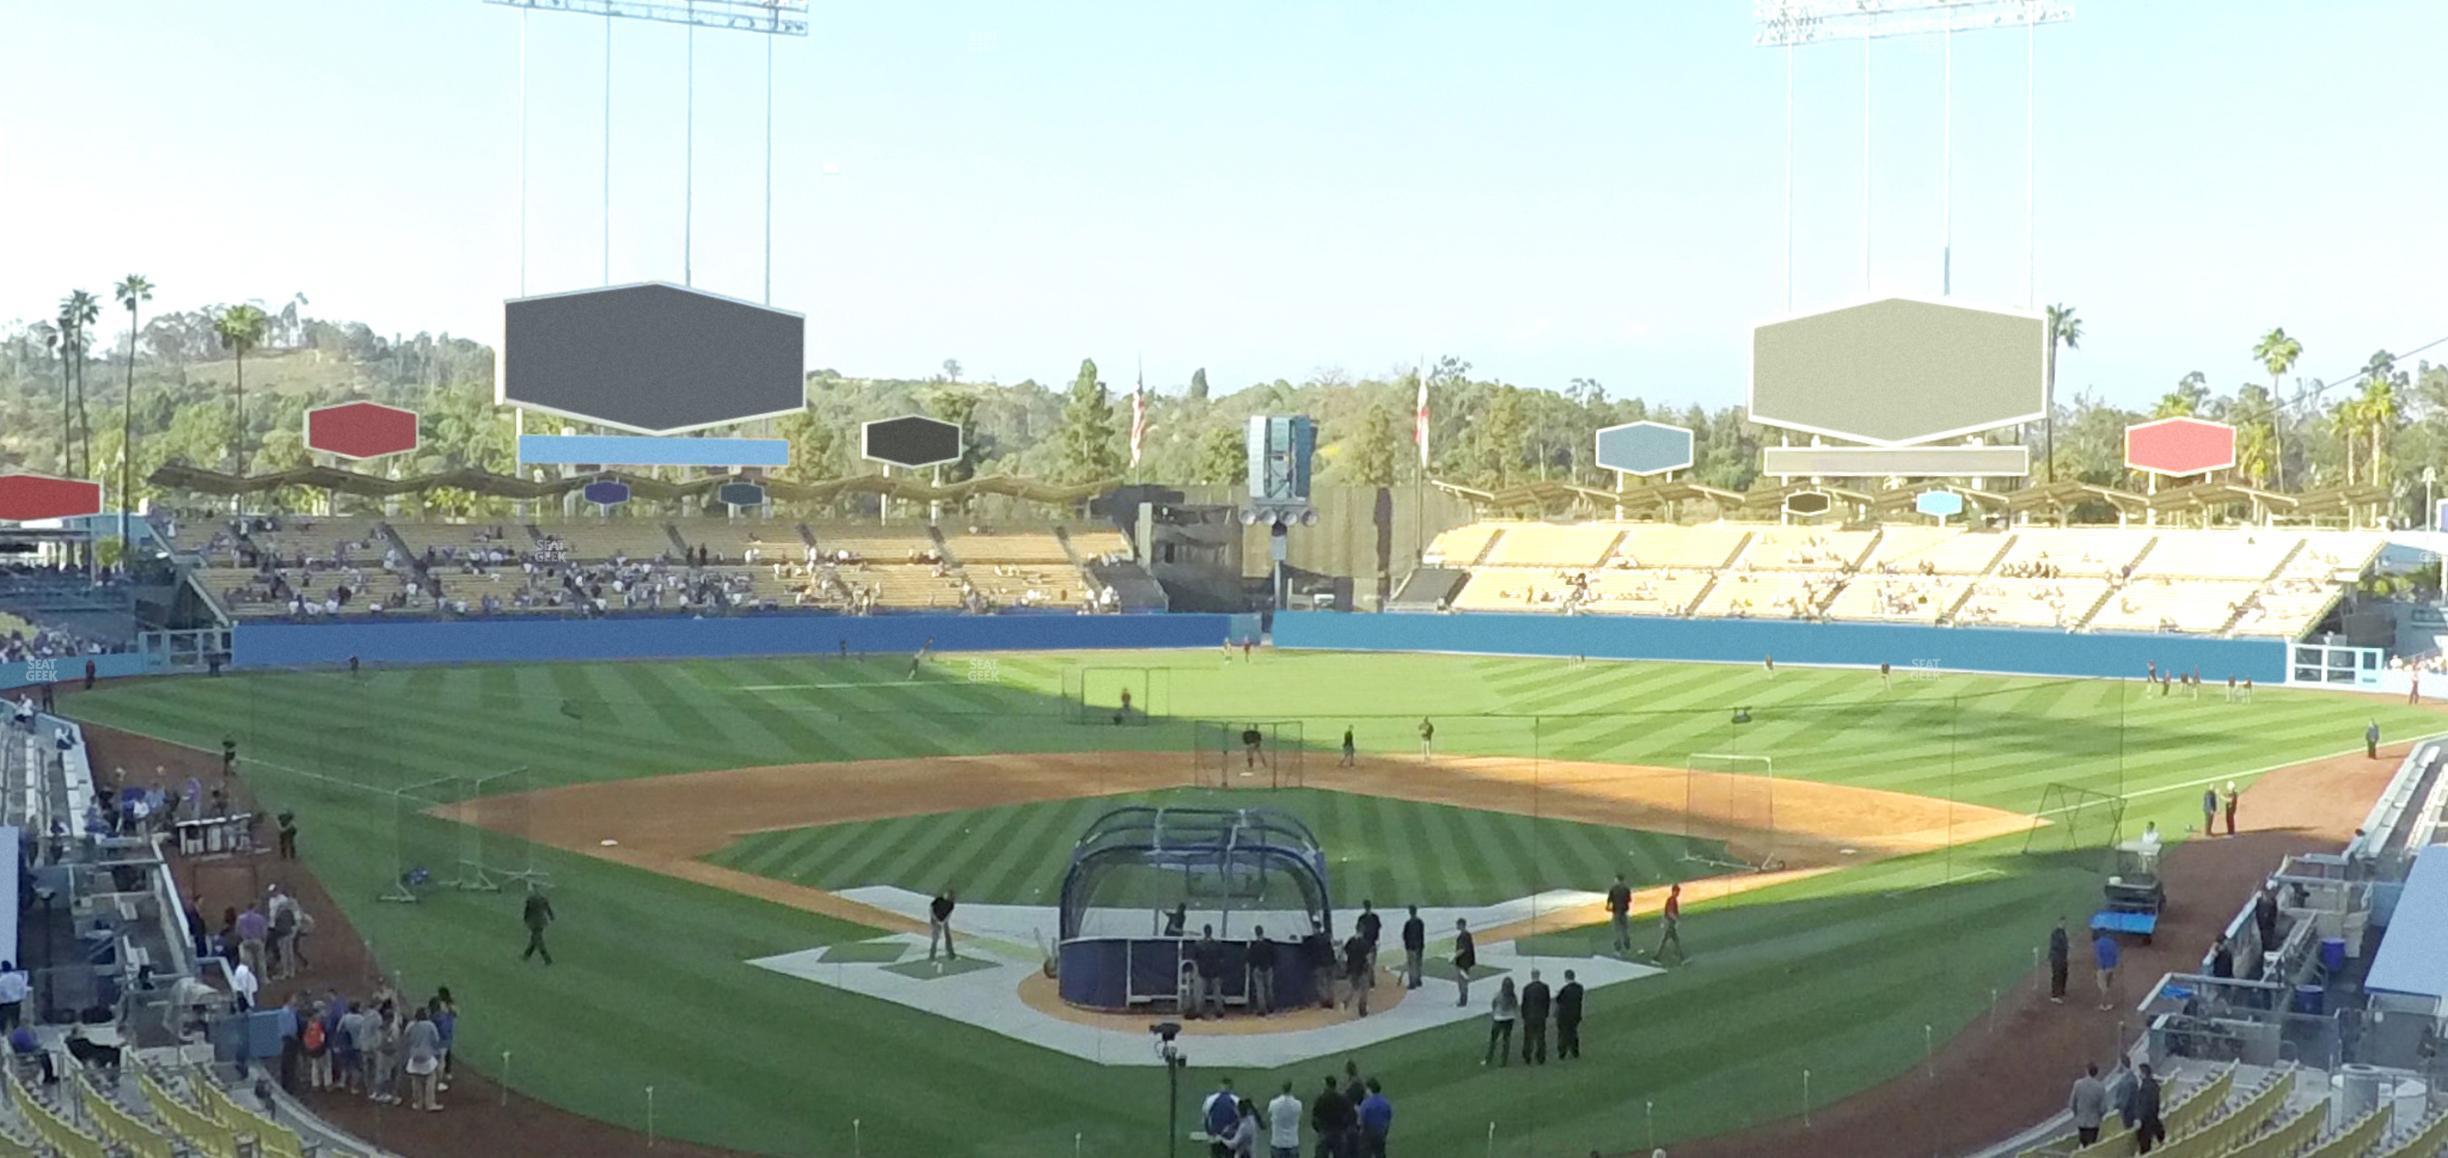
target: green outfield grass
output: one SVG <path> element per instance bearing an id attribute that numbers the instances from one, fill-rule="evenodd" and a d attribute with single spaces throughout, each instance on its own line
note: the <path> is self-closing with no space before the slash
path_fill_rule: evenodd
<path id="1" fill-rule="evenodd" d="M 1138 805 L 1280 809 L 1306 822 L 1328 855 L 1330 895 L 1338 908 L 1360 904 L 1456 906 L 1499 903 L 1555 888 L 1602 890 L 1618 871 L 1638 886 L 1682 880 L 1716 871 L 1691 859 L 1722 862 L 1728 857 L 1722 843 L 1630 829 L 1310 789 L 1185 791 L 1109 796 L 758 833 L 744 837 L 707 859 L 727 867 L 825 889 L 890 884 L 926 894 L 952 881 L 966 900 L 984 903 L 1053 904 L 1076 841 L 1095 818 L 1114 808 Z M 1474 850 L 1479 856 L 1453 856 L 1445 850 Z"/>
<path id="2" fill-rule="evenodd" d="M 1191 720 L 1299 719 L 1314 746 L 1308 804 L 1332 816 L 1352 803 L 1326 791 L 1330 746 L 1348 724 L 1364 750 L 1410 751 L 1421 715 L 1437 720 L 1439 750 L 1678 766 L 1698 752 L 1771 756 L 1775 774 L 1912 792 L 2027 812 L 2054 783 L 2126 798 L 2129 832 L 2147 817 L 2181 838 L 2205 784 L 2358 747 L 2367 719 L 2406 739 L 2438 717 L 2368 698 L 2265 690 L 2249 706 L 2145 693 L 2133 683 L 1950 676 L 1883 685 L 1875 673 L 1476 657 L 1271 654 L 1229 666 L 1208 652 L 954 657 L 905 682 L 907 661 L 743 660 L 232 676 L 126 683 L 68 701 L 78 717 L 209 748 L 235 736 L 258 794 L 301 815 L 303 853 L 383 959 L 417 988 L 448 983 L 461 998 L 463 1060 L 484 1069 L 511 1049 L 520 1089 L 596 1117 L 642 1126 L 647 1084 L 666 1134 L 785 1155 L 847 1153 L 854 1116 L 868 1155 L 1053 1155 L 1141 1158 L 1160 1151 L 1165 1107 L 1148 1070 L 1109 1071 L 942 1020 L 744 966 L 748 958 L 870 938 L 874 931 L 584 858 L 538 851 L 557 884 L 556 968 L 521 968 L 515 897 L 457 893 L 412 905 L 381 904 L 394 826 L 383 790 L 414 781 L 524 766 L 539 784 L 618 779 L 697 769 L 938 754 L 1123 749 L 1190 775 Z M 1527 1156 L 1627 1149 L 1646 1140 L 1648 1104 L 1661 1142 L 1796 1113 L 1804 1067 L 1821 1102 L 1902 1072 L 1921 1057 L 1925 1024 L 1943 1039 L 2019 976 L 2050 919 L 2096 898 L 2096 856 L 2020 855 L 2021 837 L 1870 866 L 1715 903 L 1701 890 L 1684 923 L 1694 965 L 1593 999 L 1586 1065 L 1488 1073 L 1476 1065 L 1483 1028 L 1470 1024 L 1402 1039 L 1361 1058 L 1397 1099 L 1406 1154 L 1473 1155 Z M 1605 841 L 1543 861 L 1522 851 L 1556 847 L 1542 823 L 1471 815 L 1486 864 L 1451 869 L 1492 889 L 1603 870 Z M 1076 666 L 1162 669 L 1139 704 L 1163 715 L 1143 728 L 1068 723 L 1063 673 Z M 769 859 L 761 870 L 842 884 L 852 833 L 820 829 L 752 841 L 723 855 Z M 1387 825 L 1354 829 L 1388 863 L 1370 868 L 1392 893 L 1445 869 Z M 942 825 L 907 823 L 901 884 L 932 887 L 930 857 L 973 856 Z M 1325 1063 L 1238 1076 L 1244 1089 L 1315 1085 Z M 1066 806 L 1045 806 L 1040 843 L 1057 844 Z M 1538 871 L 1492 869 L 1511 848 Z"/>

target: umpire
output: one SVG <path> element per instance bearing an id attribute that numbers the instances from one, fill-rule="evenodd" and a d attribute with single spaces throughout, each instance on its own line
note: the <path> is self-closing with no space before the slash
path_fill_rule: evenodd
<path id="1" fill-rule="evenodd" d="M 523 921 L 528 931 L 528 940 L 521 961 L 540 955 L 547 966 L 553 965 L 553 958 L 545 943 L 544 936 L 547 926 L 556 919 L 554 911 L 547 898 L 530 882 L 524 904 Z"/>

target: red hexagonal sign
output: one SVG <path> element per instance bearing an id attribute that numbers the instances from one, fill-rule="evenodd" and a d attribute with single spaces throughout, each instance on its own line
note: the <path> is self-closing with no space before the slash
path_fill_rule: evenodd
<path id="1" fill-rule="evenodd" d="M 2172 417 L 2131 425 L 2126 430 L 2126 465 L 2133 470 L 2168 476 L 2191 476 L 2234 467 L 2236 461 L 2237 431 L 2233 425 L 2190 417 Z"/>
<path id="2" fill-rule="evenodd" d="M 310 450 L 343 458 L 360 460 L 413 451 L 419 446 L 418 415 L 413 411 L 366 401 L 358 401 L 311 409 L 305 413 L 305 442 Z"/>
<path id="3" fill-rule="evenodd" d="M 102 489 L 100 483 L 24 473 L 0 474 L 0 521 L 18 522 L 95 515 L 102 511 Z"/>

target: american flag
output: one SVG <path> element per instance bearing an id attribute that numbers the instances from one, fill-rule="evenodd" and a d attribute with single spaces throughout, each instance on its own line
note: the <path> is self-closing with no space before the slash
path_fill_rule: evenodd
<path id="1" fill-rule="evenodd" d="M 1140 464 L 1144 436 L 1147 424 L 1147 404 L 1143 376 L 1137 383 L 1132 399 L 1131 421 L 1129 435 L 1129 466 L 1135 469 Z"/>
<path id="2" fill-rule="evenodd" d="M 1430 415 L 1428 387 L 1424 373 L 1419 378 L 1415 417 L 1415 439 L 1418 449 L 1420 465 L 1423 471 L 1429 466 L 1429 455 Z"/>

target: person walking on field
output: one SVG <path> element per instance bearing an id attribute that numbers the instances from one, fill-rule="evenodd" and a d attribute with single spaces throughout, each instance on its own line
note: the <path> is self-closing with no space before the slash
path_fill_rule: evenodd
<path id="1" fill-rule="evenodd" d="M 523 905 L 522 921 L 528 931 L 527 945 L 520 959 L 524 961 L 540 955 L 547 966 L 553 965 L 553 959 L 544 939 L 545 929 L 557 918 L 549 901 L 531 881 Z"/>
<path id="2" fill-rule="evenodd" d="M 2367 725 L 2365 733 L 2365 741 L 2368 759 L 2378 759 L 2377 750 L 2380 739 L 2380 730 L 2375 719 Z"/>
<path id="3" fill-rule="evenodd" d="M 1374 987 L 1375 962 L 1382 929 L 1382 917 L 1373 910 L 1373 902 L 1364 899 L 1362 911 L 1355 921 L 1355 931 L 1365 943 L 1368 960 L 1368 971 L 1366 982 L 1370 988 Z"/>
<path id="4" fill-rule="evenodd" d="M 1577 980 L 1575 971 L 1569 969 L 1564 972 L 1565 984 L 1555 993 L 1555 1016 L 1557 1031 L 1557 1060 L 1578 1059 L 1581 1055 L 1579 1029 L 1583 1014 L 1585 989 Z"/>
<path id="5" fill-rule="evenodd" d="M 2078 1146 L 2088 1146 L 2098 1141 L 2101 1126 L 2109 1110 L 2107 1088 L 2100 1079 L 2097 1064 L 2086 1064 L 2084 1076 L 2074 1082 L 2069 1094 L 2068 1110 L 2075 1128 Z"/>
<path id="6" fill-rule="evenodd" d="M 1362 934 L 1355 932 L 1344 944 L 1344 969 L 1349 987 L 1349 1001 L 1360 1019 L 1368 1016 L 1369 995 L 1373 987 L 1368 943 Z"/>
<path id="7" fill-rule="evenodd" d="M 1475 945 L 1465 919 L 1457 918 L 1455 924 L 1457 933 L 1453 960 L 1458 990 L 1457 1007 L 1467 1007 L 1471 972 L 1476 964 Z"/>
<path id="8" fill-rule="evenodd" d="M 1543 1065 L 1547 1059 L 1547 1023 L 1552 1010 L 1552 993 L 1538 970 L 1532 969 L 1528 983 L 1521 991 L 1520 1016 L 1523 1037 L 1522 1054 L 1526 1065 Z"/>
<path id="9" fill-rule="evenodd" d="M 1679 963 L 1687 959 L 1679 937 L 1680 899 L 1680 883 L 1670 886 L 1670 891 L 1661 911 L 1661 937 L 1658 945 L 1651 955 L 1653 960 L 1662 960 L 1662 956 L 1669 943 L 1673 946 Z"/>
<path id="10" fill-rule="evenodd" d="M 1491 1004 L 1491 1018 L 1487 1049 L 1482 1061 L 1483 1068 L 1492 1060 L 1500 1066 L 1509 1065 L 1509 1061 L 1514 1025 L 1519 1013 L 1520 1003 L 1512 978 L 1508 975 L 1502 982 Z"/>
<path id="11" fill-rule="evenodd" d="M 1421 988 L 1425 938 L 1424 923 L 1415 904 L 1408 908 L 1409 914 L 1401 930 L 1401 939 L 1405 954 L 1405 965 L 1404 974 L 1406 989 L 1413 990 Z"/>
<path id="12" fill-rule="evenodd" d="M 2093 943 L 2097 984 L 2100 995 L 2099 1010 L 2106 1011 L 2112 1009 L 2115 974 L 2121 958 L 2121 949 L 2108 931 L 2102 930 Z"/>
<path id="13" fill-rule="evenodd" d="M 1239 1099 L 1229 1078 L 1220 1081 L 1219 1089 L 1212 1093 L 1203 1101 L 1201 1109 L 1202 1126 L 1210 1144 L 1210 1155 L 1214 1158 L 1231 1158 L 1230 1139 L 1241 1115 Z"/>
<path id="14" fill-rule="evenodd" d="M 2235 836 L 2237 831 L 2236 821 L 2239 793 L 2237 782 L 2230 779 L 2226 784 L 2221 798 L 2227 836 Z"/>
<path id="15" fill-rule="evenodd" d="M 1421 756 L 1423 760 L 1431 760 L 1433 756 L 1434 725 L 1430 719 L 1424 716 L 1418 727 Z"/>
<path id="16" fill-rule="evenodd" d="M 935 960 L 939 940 L 946 959 L 957 960 L 950 920 L 957 904 L 955 891 L 948 886 L 932 899 L 929 911 L 929 961 Z"/>
<path id="17" fill-rule="evenodd" d="M 2218 794 L 2215 788 L 2205 788 L 2202 797 L 2202 810 L 2204 819 L 2201 831 L 2204 836 L 2216 835 L 2215 820 L 2219 804 Z"/>
<path id="18" fill-rule="evenodd" d="M 2048 961 L 2050 972 L 2050 1002 L 2062 1005 L 2066 994 L 2070 960 L 2070 944 L 2065 919 L 2061 914 L 2052 930 L 2048 942 Z"/>
<path id="19" fill-rule="evenodd" d="M 1354 732 L 1351 726 L 1347 725 L 1342 738 L 1340 767 L 1350 767 L 1355 765 L 1355 743 Z"/>
<path id="20" fill-rule="evenodd" d="M 1631 951 L 1631 939 L 1629 921 L 1631 894 L 1624 874 L 1617 873 L 1613 884 L 1606 894 L 1606 908 L 1610 916 L 1614 937 L 1613 949 L 1619 955 L 1629 955 Z"/>

